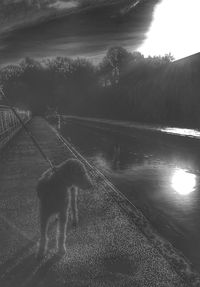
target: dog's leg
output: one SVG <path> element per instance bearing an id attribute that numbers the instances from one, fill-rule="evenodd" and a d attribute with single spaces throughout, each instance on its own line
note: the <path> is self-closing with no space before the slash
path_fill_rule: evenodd
<path id="1" fill-rule="evenodd" d="M 71 218 L 69 219 L 73 221 L 74 216 L 73 212 L 72 203 L 73 191 L 73 187 L 69 187 L 71 188 L 67 188 L 67 199 L 68 203 L 67 210 L 68 219 Z"/>
<path id="2" fill-rule="evenodd" d="M 40 216 L 40 242 L 38 254 L 38 257 L 40 257 L 44 255 L 47 243 L 47 225 L 49 216 L 42 210 L 42 206 L 41 205 Z"/>
<path id="3" fill-rule="evenodd" d="M 76 225 L 78 225 L 79 218 L 78 213 L 78 187 L 76 187 L 75 190 L 75 199 L 74 197 L 75 205 L 75 217 Z"/>
<path id="4" fill-rule="evenodd" d="M 73 187 L 71 195 L 71 206 L 73 217 L 73 223 L 72 223 L 74 227 L 77 227 L 78 223 L 78 203 L 77 205 L 78 197 L 78 187 Z"/>
<path id="5" fill-rule="evenodd" d="M 68 212 L 65 211 L 67 210 L 62 210 L 59 215 L 59 233 L 58 244 L 59 252 L 64 253 L 66 252 L 66 248 L 65 244 L 66 238 L 66 230 L 68 218 Z"/>

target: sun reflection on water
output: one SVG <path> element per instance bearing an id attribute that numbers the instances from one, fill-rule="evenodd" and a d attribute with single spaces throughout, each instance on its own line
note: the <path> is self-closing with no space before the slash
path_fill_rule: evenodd
<path id="1" fill-rule="evenodd" d="M 161 131 L 166 133 L 178 135 L 182 136 L 186 136 L 194 138 L 200 138 L 200 131 L 198 130 L 191 129 L 177 128 L 172 128 L 168 127 L 166 128 L 160 129 Z"/>
<path id="2" fill-rule="evenodd" d="M 196 177 L 197 176 L 187 171 L 186 170 L 177 168 L 174 172 L 172 176 L 171 183 L 172 188 L 179 194 L 182 195 L 187 195 L 194 191 L 197 183 Z"/>

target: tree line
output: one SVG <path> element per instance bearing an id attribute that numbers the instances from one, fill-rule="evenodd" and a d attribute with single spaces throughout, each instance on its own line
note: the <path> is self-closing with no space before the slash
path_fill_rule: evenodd
<path id="1" fill-rule="evenodd" d="M 141 53 L 137 52 L 130 53 L 125 49 L 121 47 L 113 47 L 108 50 L 106 55 L 98 65 L 94 65 L 89 60 L 81 58 L 75 59 L 64 57 L 59 57 L 48 59 L 44 59 L 39 61 L 31 58 L 25 58 L 19 64 L 4 66 L 0 71 L 0 82 L 4 87 L 6 93 L 13 105 L 29 109 L 35 114 L 44 115 L 49 110 L 56 110 L 61 114 L 108 118 L 119 120 L 126 120 L 172 125 L 198 126 L 200 118 L 198 110 L 200 85 L 198 79 L 200 68 L 195 66 L 188 69 L 188 65 L 176 64 L 170 54 L 163 57 L 151 57 L 145 58 Z"/>

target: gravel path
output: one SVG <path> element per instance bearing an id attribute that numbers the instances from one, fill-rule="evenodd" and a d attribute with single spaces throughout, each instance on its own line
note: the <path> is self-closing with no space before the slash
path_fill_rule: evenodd
<path id="1" fill-rule="evenodd" d="M 80 219 L 79 226 L 75 230 L 69 222 L 67 233 L 67 253 L 61 257 L 56 253 L 55 244 L 55 220 L 50 221 L 49 232 L 49 249 L 45 258 L 39 261 L 35 257 L 39 235 L 38 204 L 35 189 L 38 177 L 48 167 L 22 129 L 1 153 L 0 170 L 0 287 L 45 286 L 49 287 L 76 286 L 117 286 L 151 287 L 194 286 L 184 283 L 164 258 L 143 234 L 105 190 L 105 185 L 94 190 L 89 190 L 83 193 L 79 192 L 79 213 Z M 28 124 L 31 130 L 48 156 L 56 163 L 72 156 L 44 119 L 36 117 Z"/>

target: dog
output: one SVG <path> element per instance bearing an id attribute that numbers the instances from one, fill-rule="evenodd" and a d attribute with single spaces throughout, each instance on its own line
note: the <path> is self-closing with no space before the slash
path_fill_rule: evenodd
<path id="1" fill-rule="evenodd" d="M 66 230 L 68 222 L 69 215 L 71 215 L 73 219 L 73 224 L 76 226 L 78 222 L 78 208 L 77 204 L 78 190 L 80 189 L 85 190 L 89 189 L 93 187 L 92 181 L 84 165 L 79 160 L 75 159 L 69 159 L 56 166 L 55 166 L 53 170 L 49 169 L 43 173 L 38 182 L 37 187 L 37 194 L 39 199 L 40 205 L 40 241 L 38 255 L 39 257 L 43 256 L 46 250 L 48 237 L 47 236 L 48 222 L 50 218 L 54 213 L 58 215 L 59 230 L 58 243 L 59 252 L 66 252 L 65 245 L 66 234 Z"/>

